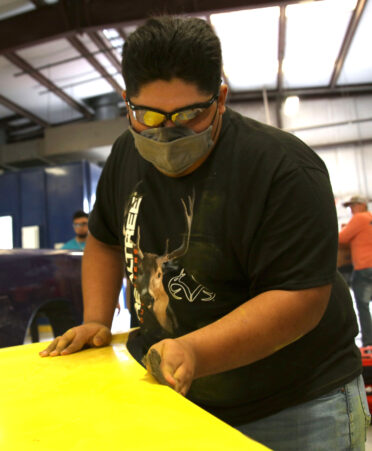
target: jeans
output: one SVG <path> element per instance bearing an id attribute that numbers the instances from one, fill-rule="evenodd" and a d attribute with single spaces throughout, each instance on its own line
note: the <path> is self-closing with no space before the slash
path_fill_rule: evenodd
<path id="1" fill-rule="evenodd" d="M 369 305 L 372 295 L 372 267 L 360 270 L 356 270 L 353 272 L 351 285 L 353 290 L 357 308 L 361 330 L 363 346 L 372 345 L 372 323 L 369 309 Z"/>
<path id="2" fill-rule="evenodd" d="M 367 428 L 370 423 L 370 417 L 363 378 L 359 376 L 351 382 L 316 399 L 287 409 L 260 420 L 236 427 L 242 433 L 276 451 L 363 451 L 365 447 Z"/>

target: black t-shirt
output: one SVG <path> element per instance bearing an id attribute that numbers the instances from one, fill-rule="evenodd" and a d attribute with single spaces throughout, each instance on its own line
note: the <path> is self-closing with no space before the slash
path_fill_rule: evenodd
<path id="1" fill-rule="evenodd" d="M 131 134 L 127 131 L 118 138 L 102 173 L 97 192 L 97 200 L 89 221 L 90 232 L 99 240 L 108 244 L 120 244 L 125 252 L 126 271 L 135 288 L 135 307 L 146 348 L 163 338 L 179 336 L 211 323 L 260 293 L 270 290 L 299 290 L 333 283 L 333 288 L 328 307 L 318 326 L 300 339 L 266 358 L 244 367 L 195 380 L 188 395 L 191 400 L 222 419 L 234 425 L 257 419 L 298 403 L 315 398 L 349 381 L 361 372 L 360 352 L 353 341 L 358 329 L 348 289 L 336 269 L 336 260 L 338 235 L 334 201 L 326 167 L 320 158 L 302 142 L 292 135 L 249 119 L 227 109 L 218 142 L 208 159 L 196 170 L 185 177 L 175 178 L 165 176 L 139 155 L 135 148 Z"/>

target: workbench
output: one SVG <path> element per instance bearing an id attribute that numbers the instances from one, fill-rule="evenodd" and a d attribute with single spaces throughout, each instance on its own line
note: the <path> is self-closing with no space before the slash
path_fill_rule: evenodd
<path id="1" fill-rule="evenodd" d="M 103 348 L 88 349 L 68 356 L 41 358 L 38 354 L 48 343 L 39 343 L 0 349 L 0 451 L 37 451 L 156 450 L 168 451 L 195 450 L 243 450 L 262 451 L 268 448 L 250 439 L 186 399 L 168 387 L 159 384 L 129 353 L 126 347 L 127 334 L 118 334 L 113 337 L 111 345 Z"/>

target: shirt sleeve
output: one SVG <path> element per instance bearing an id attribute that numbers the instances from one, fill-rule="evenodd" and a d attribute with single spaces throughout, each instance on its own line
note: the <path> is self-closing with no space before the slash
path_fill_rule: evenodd
<path id="1" fill-rule="evenodd" d="M 340 231 L 339 236 L 339 241 L 341 244 L 345 244 L 350 243 L 350 242 L 356 235 L 358 233 L 360 228 L 360 224 L 359 219 L 357 215 L 356 215 L 351 218 L 351 219 L 347 225 Z"/>
<path id="2" fill-rule="evenodd" d="M 294 290 L 311 288 L 327 284 L 332 282 L 336 272 L 338 239 L 337 219 L 334 199 L 327 172 L 313 168 L 296 168 L 274 182 L 268 195 L 262 219 L 251 248 L 248 253 L 247 267 L 250 280 L 252 295 L 256 295 L 262 292 L 275 289 Z"/>

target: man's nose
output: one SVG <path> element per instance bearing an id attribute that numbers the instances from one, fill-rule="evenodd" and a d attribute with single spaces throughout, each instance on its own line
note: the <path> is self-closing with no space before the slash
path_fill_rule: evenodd
<path id="1" fill-rule="evenodd" d="M 168 119 L 163 123 L 164 128 L 165 127 L 175 127 L 176 125 L 172 120 Z"/>

